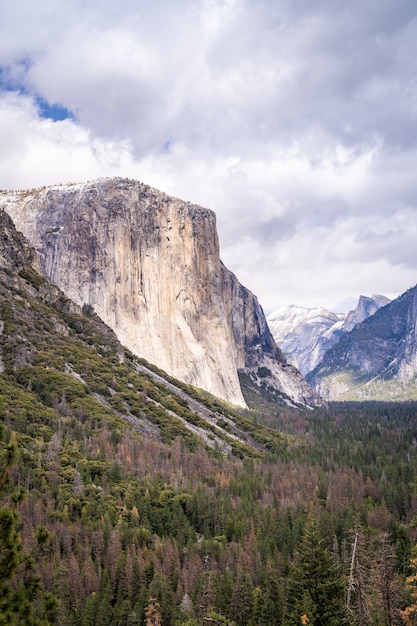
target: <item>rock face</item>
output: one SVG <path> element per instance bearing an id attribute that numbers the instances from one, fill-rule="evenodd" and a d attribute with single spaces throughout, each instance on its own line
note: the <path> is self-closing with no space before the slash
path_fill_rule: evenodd
<path id="1" fill-rule="evenodd" d="M 389 299 L 382 295 L 373 295 L 368 297 L 361 295 L 357 307 L 347 314 L 343 327 L 344 331 L 349 332 L 358 324 L 374 314 L 378 310 L 390 302 Z"/>
<path id="2" fill-rule="evenodd" d="M 26 192 L 1 193 L 0 203 L 37 251 L 44 275 L 61 288 L 68 298 L 81 306 L 88 304 L 117 335 L 123 345 L 181 380 L 204 389 L 237 405 L 245 405 L 238 378 L 238 370 L 252 370 L 272 362 L 282 375 L 274 379 L 278 390 L 285 379 L 290 378 L 294 402 L 316 404 L 319 399 L 296 370 L 289 373 L 284 356 L 275 345 L 258 302 L 221 263 L 214 213 L 207 209 L 170 197 L 136 181 L 116 178 L 82 184 L 52 187 Z"/>
<path id="3" fill-rule="evenodd" d="M 355 326 L 352 331 L 345 334 L 325 355 L 322 361 L 307 377 L 310 383 L 327 399 L 374 400 L 400 400 L 417 399 L 417 287 L 413 287 L 395 300 L 379 309 L 375 314 Z"/>
<path id="4" fill-rule="evenodd" d="M 0 209 L 0 374 L 6 369 L 14 371 L 41 361 L 39 344 L 48 347 L 47 366 L 52 372 L 57 361 L 61 363 L 62 353 L 58 351 L 54 354 L 55 343 L 58 337 L 70 338 L 71 329 L 66 320 L 67 315 L 87 319 L 82 313 L 81 308 L 69 299 L 54 285 L 40 274 L 41 267 L 37 255 L 24 236 L 17 231 L 9 215 Z M 97 315 L 93 315 L 83 324 L 91 327 L 91 334 L 98 338 L 98 344 L 104 352 L 112 352 L 121 363 L 124 359 L 124 351 L 115 334 L 111 329 L 104 325 Z"/>

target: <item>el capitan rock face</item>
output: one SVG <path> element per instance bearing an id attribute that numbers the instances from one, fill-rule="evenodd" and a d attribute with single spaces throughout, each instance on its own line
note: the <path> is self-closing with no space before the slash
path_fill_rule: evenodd
<path id="1" fill-rule="evenodd" d="M 171 197 L 136 181 L 117 178 L 82 184 L 50 187 L 28 192 L 9 192 L 1 194 L 0 203 L 37 251 L 44 274 L 78 305 L 90 305 L 115 332 L 122 343 L 134 352 L 178 378 L 238 405 L 245 405 L 238 378 L 238 369 L 253 372 L 269 363 L 277 374 L 268 382 L 298 403 L 314 405 L 320 401 L 296 369 L 287 365 L 284 357 L 275 344 L 258 301 L 221 263 L 214 215 L 212 211 Z"/>

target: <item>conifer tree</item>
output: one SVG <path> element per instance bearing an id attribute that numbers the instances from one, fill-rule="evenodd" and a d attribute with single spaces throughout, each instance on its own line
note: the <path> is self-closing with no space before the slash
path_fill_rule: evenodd
<path id="1" fill-rule="evenodd" d="M 252 579 L 249 573 L 238 574 L 236 583 L 231 600 L 231 616 L 238 626 L 248 626 L 253 615 L 254 593 L 254 587 Z"/>
<path id="2" fill-rule="evenodd" d="M 410 561 L 410 566 L 411 572 L 406 581 L 409 594 L 409 604 L 401 613 L 402 620 L 406 626 L 417 626 L 417 553 L 414 548 L 413 555 Z"/>
<path id="3" fill-rule="evenodd" d="M 286 616 L 283 622 L 285 626 L 298 626 L 303 623 L 313 626 L 340 626 L 345 623 L 344 590 L 344 581 L 336 570 L 325 540 L 320 533 L 317 520 L 311 511 L 301 544 L 290 570 L 287 599 Z"/>
<path id="4" fill-rule="evenodd" d="M 283 615 L 283 607 L 284 603 L 283 590 L 274 571 L 269 571 L 266 578 L 265 591 L 259 619 L 259 626 L 281 626 Z"/>

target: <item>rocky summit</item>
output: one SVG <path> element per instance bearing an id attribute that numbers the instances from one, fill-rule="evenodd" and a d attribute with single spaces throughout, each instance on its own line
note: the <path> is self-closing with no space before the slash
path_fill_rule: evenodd
<path id="1" fill-rule="evenodd" d="M 239 371 L 246 373 L 257 383 L 275 389 L 288 404 L 315 406 L 321 401 L 295 368 L 288 363 L 272 337 L 261 307 L 256 299 L 220 261 L 215 213 L 210 210 L 169 196 L 134 180 L 111 178 L 86 183 L 47 187 L 28 191 L 4 192 L 0 195 L 0 205 L 11 217 L 36 250 L 42 273 L 78 305 L 91 307 L 129 349 L 177 378 L 209 392 L 236 405 L 245 406 L 238 375 Z"/>

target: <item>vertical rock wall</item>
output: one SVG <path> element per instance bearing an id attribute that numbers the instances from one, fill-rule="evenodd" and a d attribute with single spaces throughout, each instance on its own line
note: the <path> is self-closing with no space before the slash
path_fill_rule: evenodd
<path id="1" fill-rule="evenodd" d="M 47 188 L 30 192 L 16 192 L 3 195 L 1 203 L 37 251 L 45 275 L 79 305 L 90 304 L 97 313 L 116 333 L 120 341 L 135 353 L 160 367 L 175 377 L 206 390 L 237 405 L 245 406 L 238 378 L 238 369 L 255 366 L 266 349 L 271 358 L 280 362 L 286 361 L 275 345 L 258 302 L 221 263 L 214 212 L 168 196 L 136 181 L 116 178 L 101 180 L 86 184 Z"/>

